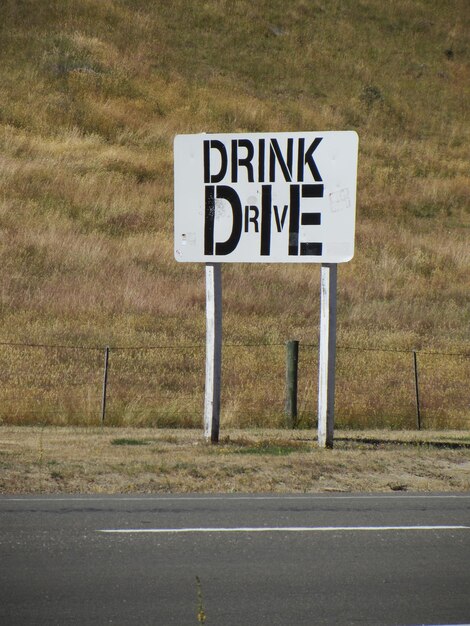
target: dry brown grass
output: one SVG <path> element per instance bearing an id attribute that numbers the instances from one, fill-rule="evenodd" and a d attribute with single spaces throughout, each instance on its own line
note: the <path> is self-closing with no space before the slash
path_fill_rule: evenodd
<path id="1" fill-rule="evenodd" d="M 172 258 L 172 143 L 175 133 L 339 129 L 356 129 L 360 138 L 356 257 L 340 269 L 338 343 L 344 345 L 468 352 L 470 273 L 469 109 L 470 93 L 470 10 L 467 0 L 401 0 L 390 5 L 379 0 L 321 2 L 269 0 L 151 2 L 147 0 L 43 0 L 8 0 L 0 4 L 0 261 L 2 268 L 0 299 L 1 341 L 95 346 L 178 345 L 204 341 L 204 268 L 178 265 Z M 224 267 L 224 330 L 226 342 L 316 342 L 318 313 L 318 269 L 313 266 Z M 4 353 L 0 378 L 7 419 L 28 420 L 42 402 L 77 406 L 74 397 L 64 401 L 48 387 L 33 386 L 28 408 L 29 384 L 15 352 Z M 246 381 L 241 400 L 229 392 L 227 412 L 233 426 L 243 423 L 248 392 L 256 406 L 264 403 L 268 388 L 281 389 L 277 365 L 268 384 L 259 388 Z M 351 381 L 342 390 L 351 399 L 360 380 L 374 378 L 376 360 L 350 360 Z M 370 414 L 387 418 L 376 388 L 347 413 L 349 417 Z M 439 364 L 441 377 L 455 386 L 466 376 L 449 359 Z M 144 392 L 140 387 L 119 409 L 129 421 L 139 419 L 134 408 Z M 23 380 L 22 410 L 15 412 L 5 402 Z M 245 372 L 253 369 L 253 354 L 238 355 Z M 86 413 L 90 404 L 94 389 L 82 392 L 82 411 Z M 72 374 L 57 382 L 59 390 L 74 382 Z M 40 363 L 53 378 L 55 360 Z M 183 383 L 189 366 L 182 358 L 179 378 Z M 153 378 L 161 378 L 166 362 L 153 371 Z M 433 399 L 433 413 L 448 409 Z M 142 411 L 152 412 L 152 406 L 140 401 Z M 128 399 L 124 385 L 116 393 Z"/>
<path id="2" fill-rule="evenodd" d="M 263 493 L 342 491 L 384 492 L 389 491 L 466 491 L 470 489 L 470 437 L 459 431 L 419 433 L 380 431 L 337 432 L 334 450 L 317 449 L 313 432 L 258 430 L 254 431 L 226 430 L 219 446 L 204 443 L 201 431 L 188 430 L 67 428 L 36 427 L 26 428 L 3 426 L 0 430 L 0 493 L 133 493 L 240 492 Z"/>
<path id="3" fill-rule="evenodd" d="M 104 348 L 78 349 L 59 345 L 55 347 L 0 345 L 0 375 L 3 381 L 0 410 L 0 424 L 98 426 L 101 422 L 101 411 L 104 356 Z M 113 347 L 109 353 L 109 364 L 105 424 L 115 426 L 200 428 L 202 423 L 204 387 L 204 345 L 203 341 L 189 345 L 179 345 L 166 336 L 161 345 L 131 349 Z M 412 349 L 370 350 L 357 349 L 358 337 L 351 336 L 350 345 L 338 348 L 336 379 L 336 424 L 338 428 L 363 428 L 382 427 L 414 429 L 417 421 Z M 282 428 L 287 422 L 285 412 L 286 390 L 286 346 L 282 343 L 256 345 L 256 337 L 246 337 L 247 344 L 226 344 L 223 350 L 221 428 Z M 470 358 L 466 356 L 419 352 L 417 356 L 420 388 L 421 425 L 425 429 L 448 428 L 469 428 L 467 381 L 470 377 Z M 316 425 L 317 389 L 317 346 L 301 342 L 299 357 L 298 408 L 299 428 L 312 428 Z M 66 332 L 78 342 L 82 339 L 76 327 L 76 319 L 70 318 Z M 149 344 L 154 320 L 150 318 L 140 323 L 149 329 Z M 181 330 L 174 319 L 175 334 Z"/>

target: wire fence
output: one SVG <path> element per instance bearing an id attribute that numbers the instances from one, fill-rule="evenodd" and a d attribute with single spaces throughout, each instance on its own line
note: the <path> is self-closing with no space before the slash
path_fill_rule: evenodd
<path id="1" fill-rule="evenodd" d="M 166 345 L 131 347 L 87 347 L 60 345 L 0 343 L 0 424 L 112 425 L 170 427 L 201 427 L 204 398 L 205 345 Z M 470 428 L 470 354 L 337 346 L 335 425 L 339 428 Z M 221 427 L 281 427 L 286 425 L 286 344 L 223 344 Z M 298 373 L 298 427 L 305 428 L 316 427 L 318 383 L 318 348 L 311 344 L 301 344 L 299 348 Z"/>

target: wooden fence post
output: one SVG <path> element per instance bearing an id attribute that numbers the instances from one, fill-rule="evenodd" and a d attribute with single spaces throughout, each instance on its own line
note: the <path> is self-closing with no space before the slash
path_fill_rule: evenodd
<path id="1" fill-rule="evenodd" d="M 297 422 L 298 413 L 297 408 L 298 386 L 298 364 L 299 342 L 295 340 L 287 341 L 286 348 L 286 408 L 287 428 L 297 428 Z"/>

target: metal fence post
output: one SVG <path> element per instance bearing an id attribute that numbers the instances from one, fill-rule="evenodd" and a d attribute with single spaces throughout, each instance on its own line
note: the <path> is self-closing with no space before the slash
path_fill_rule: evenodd
<path id="1" fill-rule="evenodd" d="M 417 358 L 417 354 L 416 350 L 413 350 L 413 362 L 414 370 L 415 392 L 416 405 L 417 425 L 417 429 L 421 431 L 421 418 L 420 405 L 419 386 L 418 369 Z"/>
<path id="2" fill-rule="evenodd" d="M 105 351 L 104 371 L 103 382 L 102 396 L 101 417 L 101 423 L 103 426 L 105 419 L 106 411 L 107 389 L 108 376 L 109 356 L 110 349 L 109 346 L 106 346 Z"/>
<path id="3" fill-rule="evenodd" d="M 287 428 L 297 428 L 297 422 L 298 413 L 297 408 L 298 386 L 298 363 L 299 341 L 293 340 L 287 342 L 286 347 L 286 406 Z"/>

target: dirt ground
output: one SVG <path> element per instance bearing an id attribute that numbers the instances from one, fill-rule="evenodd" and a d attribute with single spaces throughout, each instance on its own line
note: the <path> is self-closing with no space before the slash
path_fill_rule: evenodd
<path id="1" fill-rule="evenodd" d="M 0 494 L 51 493 L 190 493 L 247 492 L 254 493 L 309 492 L 470 491 L 470 433 L 466 431 L 336 431 L 335 445 L 332 450 L 318 449 L 315 431 L 261 430 L 229 430 L 222 432 L 219 445 L 211 445 L 205 442 L 201 431 L 176 429 L 37 427 L 0 426 Z"/>

